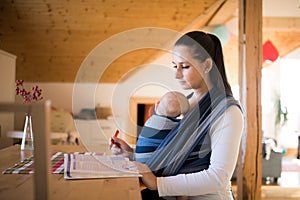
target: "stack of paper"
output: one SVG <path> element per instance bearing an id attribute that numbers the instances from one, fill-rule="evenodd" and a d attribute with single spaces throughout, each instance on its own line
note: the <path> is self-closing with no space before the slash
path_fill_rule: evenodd
<path id="1" fill-rule="evenodd" d="M 138 171 L 137 167 L 135 166 L 133 162 L 129 161 L 129 159 L 122 156 L 103 156 L 99 155 L 77 154 L 64 154 L 64 179 L 78 179 L 101 178 L 124 177 L 137 177 L 141 176 Z"/>

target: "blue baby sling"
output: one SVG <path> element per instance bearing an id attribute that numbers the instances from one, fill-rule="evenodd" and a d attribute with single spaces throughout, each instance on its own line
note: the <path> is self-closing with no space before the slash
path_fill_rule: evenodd
<path id="1" fill-rule="evenodd" d="M 232 97 L 217 89 L 212 89 L 201 99 L 197 106 L 190 110 L 180 122 L 164 139 L 151 156 L 146 163 L 156 176 L 165 176 L 198 172 L 208 168 L 210 164 L 211 148 L 211 144 L 209 132 L 211 126 L 225 111 L 229 107 L 233 105 L 239 106 L 238 102 Z"/>

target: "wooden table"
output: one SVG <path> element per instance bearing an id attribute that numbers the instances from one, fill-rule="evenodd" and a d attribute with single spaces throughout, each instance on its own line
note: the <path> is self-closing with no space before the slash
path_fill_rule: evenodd
<path id="1" fill-rule="evenodd" d="M 51 199 L 74 200 L 83 200 L 81 199 L 91 200 L 95 199 L 100 200 L 113 200 L 117 199 L 128 200 L 141 200 L 139 179 L 137 177 L 129 178 L 94 179 L 82 180 L 65 180 L 62 174 L 51 174 L 50 179 L 50 195 Z M 20 174 L 0 174 L 0 199 L 18 200 L 23 199 L 21 200 L 33 199 L 33 176 L 28 174 L 24 175 Z M 6 169 L 21 161 L 21 153 L 19 144 L 0 150 L 0 168 L 1 172 Z M 83 146 L 54 145 L 50 147 L 52 152 L 57 152 L 61 151 L 66 152 L 79 152 L 86 151 Z M 25 152 L 25 157 L 29 157 L 31 152 Z M 107 147 L 103 145 L 103 151 L 107 151 Z"/>

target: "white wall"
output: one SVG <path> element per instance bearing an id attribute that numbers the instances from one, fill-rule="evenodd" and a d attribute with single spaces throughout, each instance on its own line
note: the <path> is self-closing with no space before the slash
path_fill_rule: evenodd
<path id="1" fill-rule="evenodd" d="M 14 102 L 15 92 L 15 79 L 16 63 L 16 56 L 4 51 L 0 50 L 0 102 Z M 14 124 L 14 114 L 12 113 L 5 113 L 1 112 L 0 115 L 0 148 L 2 148 L 11 145 L 13 142 L 11 138 L 7 138 L 6 136 L 6 132 L 12 130 L 13 130 Z"/>
<path id="2" fill-rule="evenodd" d="M 282 134 L 281 132 L 280 138 L 282 146 L 289 148 L 297 148 L 298 142 L 297 138 L 299 134 L 300 128 L 300 94 L 299 92 L 300 80 L 299 76 L 300 72 L 300 56 L 298 59 L 292 58 L 286 58 L 281 61 L 281 92 L 282 108 L 287 108 L 288 113 L 287 118 L 288 118 L 287 125 L 283 129 Z"/>
<path id="3" fill-rule="evenodd" d="M 262 69 L 262 101 L 261 99 L 262 105 L 262 129 L 264 132 L 264 137 L 272 138 L 277 139 L 276 131 L 275 126 L 275 117 L 276 117 L 274 113 L 276 112 L 276 99 L 280 97 L 281 93 L 280 92 L 280 59 L 279 59 L 269 66 L 266 67 Z"/>
<path id="4" fill-rule="evenodd" d="M 129 101 L 131 97 L 159 97 L 168 90 L 177 90 L 187 94 L 191 91 L 182 91 L 174 77 L 174 73 L 171 64 L 171 59 L 169 55 L 157 60 L 155 64 L 137 67 L 123 76 L 119 82 L 115 84 L 98 84 L 86 83 L 76 84 L 77 96 L 73 97 L 74 83 L 24 83 L 29 88 L 36 84 L 43 89 L 43 95 L 45 99 L 51 99 L 52 103 L 54 107 L 68 110 L 76 114 L 83 108 L 95 108 L 96 106 L 107 107 L 112 107 L 116 125 L 120 130 L 130 133 L 135 127 L 129 116 Z M 287 147 L 295 147 L 297 141 L 295 138 L 297 134 L 295 130 L 300 128 L 299 106 L 300 98 L 297 89 L 300 84 L 298 76 L 300 73 L 293 70 L 300 69 L 298 55 L 299 50 L 284 58 L 281 58 L 271 65 L 263 69 L 262 74 L 262 127 L 266 137 L 276 138 L 274 126 L 275 121 L 274 110 L 274 100 L 276 94 L 281 95 L 283 106 L 288 106 L 289 116 L 289 122 L 293 130 L 291 134 L 282 136 L 287 140 L 283 141 L 283 145 Z M 76 101 L 76 106 L 71 105 Z M 23 126 L 21 121 L 19 128 Z M 239 87 L 233 86 L 233 89 Z"/>
<path id="5" fill-rule="evenodd" d="M 279 146 L 286 148 L 297 148 L 298 142 L 297 136 L 299 135 L 300 127 L 300 96 L 299 89 L 300 81 L 299 77 L 300 71 L 300 48 L 283 58 L 279 59 L 268 67 L 263 68 L 262 73 L 262 128 L 265 134 L 264 136 L 273 138 L 278 139 Z M 288 110 L 288 120 L 286 125 L 277 130 L 274 125 L 275 125 L 275 99 L 280 97 L 281 103 L 281 107 L 284 112 L 285 106 Z M 279 133 L 276 136 L 276 131 Z"/>
<path id="6" fill-rule="evenodd" d="M 113 107 L 113 114 L 116 125 L 121 131 L 129 133 L 135 128 L 135 124 L 130 120 L 129 103 L 131 97 L 159 97 L 169 90 L 178 90 L 188 95 L 189 91 L 182 91 L 178 83 L 175 79 L 172 67 L 159 64 L 151 64 L 153 65 L 142 66 L 131 71 L 122 78 L 119 83 L 114 84 L 82 83 L 74 85 L 73 83 L 35 83 L 29 82 L 24 84 L 26 88 L 30 88 L 34 85 L 37 85 L 43 89 L 43 95 L 44 99 L 50 99 L 54 108 L 63 109 L 73 112 L 74 114 L 78 114 L 82 108 L 95 108 L 96 106 L 107 107 Z M 19 127 L 22 127 L 23 119 L 22 117 L 19 121 Z M 74 88 L 77 92 L 73 93 Z"/>

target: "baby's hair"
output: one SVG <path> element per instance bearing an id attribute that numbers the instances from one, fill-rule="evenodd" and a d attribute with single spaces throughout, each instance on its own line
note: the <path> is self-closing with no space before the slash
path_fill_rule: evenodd
<path id="1" fill-rule="evenodd" d="M 186 96 L 179 92 L 175 91 L 170 91 L 163 95 L 157 108 L 157 112 L 160 114 L 167 115 L 165 116 L 172 117 L 177 117 L 181 114 L 185 114 L 189 109 L 189 103 L 186 97 Z"/>

